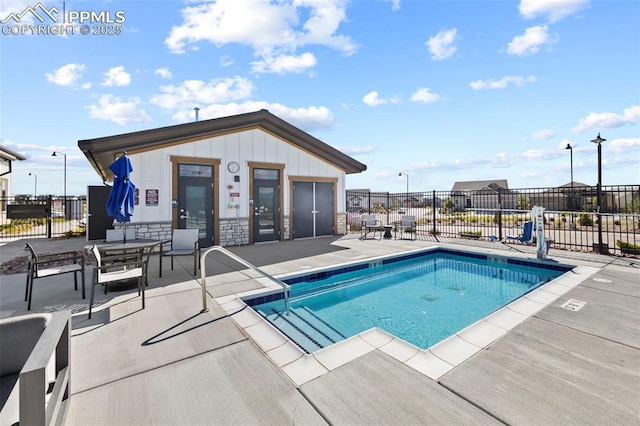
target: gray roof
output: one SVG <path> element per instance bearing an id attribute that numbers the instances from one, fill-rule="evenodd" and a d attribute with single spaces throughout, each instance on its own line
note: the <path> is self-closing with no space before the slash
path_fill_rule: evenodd
<path id="1" fill-rule="evenodd" d="M 104 181 L 110 181 L 114 178 L 108 167 L 114 160 L 117 155 L 123 152 L 135 153 L 212 137 L 221 134 L 243 131 L 254 128 L 260 128 L 294 145 L 323 159 L 350 174 L 363 172 L 367 169 L 365 165 L 283 120 L 263 108 L 259 111 L 231 116 L 206 120 L 99 138 L 78 141 L 78 145 L 96 171 Z"/>
<path id="2" fill-rule="evenodd" d="M 7 160 L 13 161 L 16 160 L 26 160 L 26 157 L 22 155 L 3 146 L 0 146 L 0 158 Z"/>
<path id="3" fill-rule="evenodd" d="M 451 191 L 475 191 L 487 188 L 495 189 L 495 185 L 492 186 L 492 184 L 496 184 L 505 189 L 508 189 L 508 184 L 506 179 L 501 179 L 499 180 L 494 180 L 472 181 L 460 181 L 455 183 Z"/>

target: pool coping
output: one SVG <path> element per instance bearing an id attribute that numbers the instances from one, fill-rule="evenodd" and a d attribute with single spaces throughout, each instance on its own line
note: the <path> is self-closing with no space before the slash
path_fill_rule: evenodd
<path id="1" fill-rule="evenodd" d="M 426 349 L 422 349 L 375 327 L 339 342 L 309 354 L 300 348 L 268 321 L 252 309 L 242 300 L 252 296 L 269 294 L 275 291 L 282 291 L 282 287 L 267 278 L 255 278 L 264 288 L 216 298 L 216 302 L 223 308 L 236 324 L 265 354 L 275 364 L 298 386 L 317 378 L 376 349 L 430 378 L 436 380 L 499 339 L 521 323 L 558 299 L 597 272 L 600 268 L 565 264 L 572 269 L 463 329 L 437 344 Z M 420 252 L 443 249 L 437 246 L 388 255 L 376 256 L 335 265 L 310 269 L 306 271 L 275 276 L 280 280 L 324 270 L 338 268 L 357 263 L 368 262 Z M 544 264 L 544 261 L 520 256 L 500 256 L 510 258 L 522 258 L 533 263 Z M 443 250 L 470 253 L 474 251 L 445 248 Z"/>

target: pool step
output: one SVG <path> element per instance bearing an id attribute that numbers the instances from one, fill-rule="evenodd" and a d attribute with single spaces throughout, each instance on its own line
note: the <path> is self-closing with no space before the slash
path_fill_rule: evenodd
<path id="1" fill-rule="evenodd" d="M 291 310 L 289 315 L 273 310 L 267 315 L 267 319 L 301 347 L 306 351 L 310 353 L 337 342 L 346 339 L 344 335 L 317 317 L 314 313 L 302 306 Z"/>

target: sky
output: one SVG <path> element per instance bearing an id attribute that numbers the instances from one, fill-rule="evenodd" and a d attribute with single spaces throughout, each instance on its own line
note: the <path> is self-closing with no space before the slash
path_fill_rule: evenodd
<path id="1" fill-rule="evenodd" d="M 507 179 L 510 188 L 554 187 L 574 181 L 594 186 L 597 182 L 597 144 L 590 142 L 600 133 L 602 137 L 602 185 L 640 184 L 640 3 L 636 0 L 464 0 L 329 0 L 45 1 L 3 0 L 0 4 L 0 144 L 28 158 L 13 163 L 12 194 L 63 194 L 64 158 L 67 162 L 67 195 L 85 195 L 87 186 L 103 184 L 77 146 L 77 141 L 191 122 L 198 106 L 200 120 L 265 109 L 367 165 L 366 172 L 346 176 L 346 188 L 396 192 L 413 191 L 449 190 L 456 181 Z M 67 156 L 51 157 L 54 150 Z"/>

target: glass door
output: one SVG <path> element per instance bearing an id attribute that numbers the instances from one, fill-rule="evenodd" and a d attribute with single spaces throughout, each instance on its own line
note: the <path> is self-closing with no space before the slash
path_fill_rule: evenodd
<path id="1" fill-rule="evenodd" d="M 212 245 L 213 241 L 213 167 L 209 165 L 191 164 L 179 164 L 178 195 L 178 216 L 177 227 L 180 229 L 199 229 L 199 239 L 200 247 L 208 247 Z"/>
<path id="2" fill-rule="evenodd" d="M 253 184 L 253 208 L 254 212 L 253 229 L 254 242 L 262 242 L 279 240 L 280 236 L 280 211 L 279 198 L 280 200 L 279 170 L 275 169 L 254 169 Z"/>

